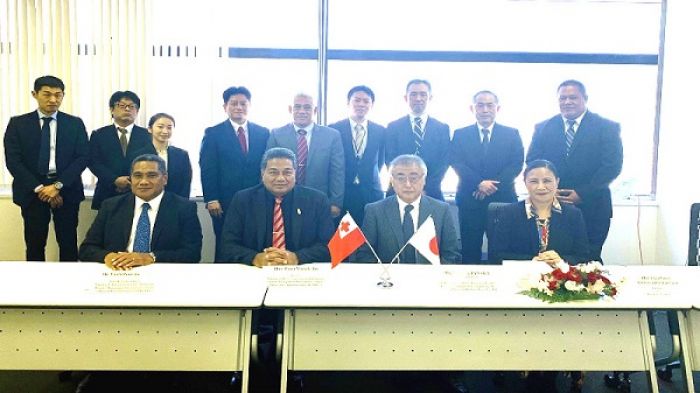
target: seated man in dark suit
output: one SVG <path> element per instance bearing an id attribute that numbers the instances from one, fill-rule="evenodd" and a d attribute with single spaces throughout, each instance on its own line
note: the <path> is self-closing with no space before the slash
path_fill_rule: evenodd
<path id="1" fill-rule="evenodd" d="M 456 229 L 447 203 L 432 198 L 423 194 L 427 169 L 422 159 L 415 155 L 402 155 L 395 158 L 390 164 L 391 184 L 397 194 L 380 201 L 368 204 L 365 209 L 365 218 L 362 229 L 368 242 L 372 245 L 382 262 L 390 262 L 418 228 L 431 215 L 434 221 L 441 263 L 460 263 L 461 257 L 457 242 Z M 418 253 L 413 246 L 407 245 L 396 262 L 403 263 L 429 263 L 427 259 Z M 359 262 L 377 262 L 367 245 L 362 245 L 352 260 Z"/>
<path id="2" fill-rule="evenodd" d="M 262 184 L 240 191 L 234 196 L 229 208 L 222 232 L 223 239 L 221 251 L 222 257 L 218 262 L 229 262 L 251 264 L 258 267 L 274 265 L 293 265 L 312 262 L 326 262 L 331 259 L 327 245 L 334 232 L 328 199 L 322 192 L 296 184 L 296 157 L 291 150 L 284 148 L 272 148 L 264 154 L 261 163 Z"/>
<path id="3" fill-rule="evenodd" d="M 165 162 L 157 155 L 142 155 L 135 159 L 131 168 L 131 193 L 111 198 L 105 201 L 80 247 L 79 254 L 80 260 L 85 261 L 103 262 L 111 268 L 124 269 L 160 262 L 196 263 L 200 260 L 202 241 L 201 227 L 196 212 L 196 204 L 174 194 L 164 191 L 168 176 Z"/>

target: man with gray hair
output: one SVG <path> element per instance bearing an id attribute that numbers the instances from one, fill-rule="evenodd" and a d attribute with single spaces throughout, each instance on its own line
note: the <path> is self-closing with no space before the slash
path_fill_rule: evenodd
<path id="1" fill-rule="evenodd" d="M 426 219 L 431 216 L 434 220 L 441 263 L 459 263 L 461 259 L 457 243 L 456 229 L 447 204 L 423 194 L 426 181 L 427 168 L 425 162 L 417 155 L 400 155 L 391 162 L 389 168 L 391 184 L 396 194 L 380 201 L 368 204 L 365 209 L 365 218 L 362 229 L 367 240 L 372 246 L 382 262 L 389 263 L 392 259 Z M 403 263 L 429 263 L 425 257 L 416 252 L 413 246 L 407 245 L 396 262 Z M 363 244 L 352 260 L 358 262 L 377 262 L 367 246 Z"/>
<path id="2" fill-rule="evenodd" d="M 267 144 L 267 149 L 275 147 L 284 147 L 294 152 L 297 158 L 296 183 L 319 191 L 327 196 L 330 202 L 330 211 L 333 217 L 340 215 L 343 204 L 344 193 L 345 169 L 344 154 L 340 134 L 337 130 L 315 124 L 314 120 L 317 110 L 312 96 L 306 93 L 299 93 L 294 96 L 293 102 L 288 109 L 293 118 L 293 122 L 279 128 L 273 129 Z"/>

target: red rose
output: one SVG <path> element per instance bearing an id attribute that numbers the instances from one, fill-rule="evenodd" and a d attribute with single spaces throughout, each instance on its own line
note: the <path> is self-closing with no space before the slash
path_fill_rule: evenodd
<path id="1" fill-rule="evenodd" d="M 550 281 L 549 281 L 548 285 L 548 289 L 553 290 L 557 289 L 558 283 L 558 281 L 554 280 Z"/>
<path id="2" fill-rule="evenodd" d="M 567 277 L 566 273 L 563 273 L 560 269 L 556 268 L 558 269 L 553 270 L 551 274 L 553 278 L 557 280 L 561 280 Z"/>

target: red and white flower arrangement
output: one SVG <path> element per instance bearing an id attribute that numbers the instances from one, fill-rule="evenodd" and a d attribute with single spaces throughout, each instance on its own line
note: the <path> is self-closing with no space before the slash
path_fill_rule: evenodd
<path id="1" fill-rule="evenodd" d="M 605 297 L 614 298 L 618 292 L 616 283 L 609 278 L 601 263 L 594 261 L 572 266 L 562 261 L 552 266 L 552 271 L 543 274 L 528 284 L 528 288 L 520 293 L 551 303 L 584 300 L 595 300 Z"/>

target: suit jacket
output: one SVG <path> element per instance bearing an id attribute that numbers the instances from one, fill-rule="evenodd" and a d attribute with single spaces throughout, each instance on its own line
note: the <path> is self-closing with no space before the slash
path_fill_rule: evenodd
<path id="1" fill-rule="evenodd" d="M 372 246 L 382 262 L 390 262 L 408 239 L 404 239 L 398 201 L 396 195 L 367 205 L 365 209 L 365 217 L 362 230 L 367 240 Z M 441 263 L 461 263 L 461 256 L 458 247 L 456 228 L 451 215 L 448 204 L 426 196 L 422 196 L 420 204 L 418 228 L 431 214 L 435 223 Z M 365 243 L 350 260 L 357 262 L 376 262 L 376 259 Z M 416 263 L 431 263 L 425 258 L 418 254 Z"/>
<path id="2" fill-rule="evenodd" d="M 255 256 L 265 248 L 272 246 L 272 219 L 274 198 L 262 184 L 239 192 L 232 199 L 222 232 L 221 260 L 216 262 L 231 262 L 251 264 Z M 287 249 L 297 254 L 300 263 L 319 262 L 326 262 L 331 259 L 327 245 L 335 231 L 330 214 L 330 206 L 327 197 L 317 190 L 297 185 L 285 198 L 282 207 L 285 226 L 285 237 Z"/>
<path id="3" fill-rule="evenodd" d="M 494 230 L 494 238 L 489 240 L 489 255 L 493 255 L 497 261 L 510 260 L 530 260 L 539 254 L 539 238 L 535 218 L 528 220 L 525 208 L 525 200 L 501 208 Z M 547 250 L 555 250 L 566 262 L 575 263 L 585 262 L 590 260 L 588 239 L 582 213 L 577 207 L 569 204 L 561 204 L 562 210 L 560 214 L 552 210 L 549 226 L 549 237 Z"/>
<path id="4" fill-rule="evenodd" d="M 41 131 L 39 115 L 37 110 L 29 113 L 11 118 L 8 124 L 4 137 L 4 142 L 6 165 L 13 177 L 12 190 L 14 203 L 21 206 L 25 206 L 36 197 L 34 190 L 40 184 L 48 185 L 56 181 L 64 183 L 60 193 L 66 203 L 77 204 L 84 199 L 83 184 L 81 175 L 88 163 L 88 142 L 86 130 L 83 122 L 80 118 L 61 112 L 57 112 L 56 145 L 56 167 L 57 179 L 48 181 L 45 174 L 39 172 L 37 166 L 41 141 Z"/>
<path id="5" fill-rule="evenodd" d="M 169 192 L 165 192 L 155 219 L 151 240 L 151 250 L 155 254 L 157 263 L 166 262 L 197 263 L 200 259 L 202 242 L 202 234 L 195 203 Z M 135 195 L 128 193 L 105 200 L 79 249 L 79 260 L 85 261 L 103 262 L 106 255 L 112 252 L 126 251 L 130 237 L 134 215 L 135 201 Z"/>
<path id="6" fill-rule="evenodd" d="M 514 179 L 522 169 L 524 157 L 524 147 L 517 129 L 501 125 L 497 123 L 493 126 L 488 148 L 485 154 L 482 147 L 480 131 L 476 124 L 456 130 L 450 145 L 450 162 L 459 178 L 459 183 L 456 196 L 456 202 L 460 208 L 485 208 L 490 202 L 516 202 L 517 198 L 514 185 Z M 475 199 L 472 195 L 482 180 L 495 180 L 501 182 L 497 185 L 498 191 L 482 200 Z"/>
<path id="7" fill-rule="evenodd" d="M 168 146 L 167 150 L 168 158 L 167 163 L 168 181 L 164 189 L 189 200 L 192 177 L 192 169 L 188 153 L 187 151 L 173 146 Z M 157 151 L 152 144 L 148 144 L 143 148 L 133 152 L 126 161 L 131 162 L 137 157 L 144 154 L 152 154 L 157 155 Z"/>
<path id="8" fill-rule="evenodd" d="M 89 168 L 98 179 L 93 198 L 92 209 L 99 209 L 103 200 L 118 195 L 114 183 L 117 177 L 130 175 L 130 163 L 128 159 L 134 152 L 143 148 L 151 143 L 151 136 L 145 128 L 135 125 L 132 129 L 127 148 L 126 155 L 123 156 L 116 126 L 112 124 L 93 131 L 89 140 L 90 153 Z"/>
<path id="9" fill-rule="evenodd" d="M 383 198 L 383 192 L 380 181 L 379 173 L 384 164 L 385 127 L 368 120 L 365 149 L 361 158 L 356 157 L 353 142 L 353 133 L 351 127 L 350 119 L 346 119 L 330 125 L 328 127 L 338 130 L 340 134 L 343 147 L 345 162 L 345 198 L 346 202 L 349 196 L 346 191 L 354 186 L 356 177 L 359 181 L 359 188 L 365 201 L 375 201 Z"/>
<path id="10" fill-rule="evenodd" d="M 345 170 L 343 148 L 339 132 L 335 129 L 314 124 L 308 152 L 305 180 L 303 185 L 320 191 L 327 196 L 331 204 L 339 207 L 343 207 Z M 283 147 L 289 149 L 297 155 L 297 137 L 294 127 L 291 123 L 279 128 L 273 129 L 267 144 L 267 149 L 275 147 Z"/>
<path id="11" fill-rule="evenodd" d="M 227 119 L 221 123 L 206 129 L 201 145 L 199 162 L 200 166 L 202 187 L 205 202 L 218 200 L 225 212 L 234 194 L 240 190 L 254 186 L 260 183 L 260 165 L 262 156 L 265 152 L 269 133 L 269 129 L 248 121 L 248 154 L 244 155 L 231 122 Z"/>
<path id="12" fill-rule="evenodd" d="M 557 115 L 537 125 L 527 155 L 527 163 L 540 158 L 554 162 L 559 172 L 560 178 L 559 189 L 574 189 L 581 198 L 582 202 L 578 206 L 586 216 L 605 217 L 612 217 L 612 203 L 609 185 L 621 172 L 623 160 L 623 150 L 620 134 L 620 125 L 589 111 L 583 116 L 568 156 L 564 131 L 565 126 L 561 116 Z"/>

